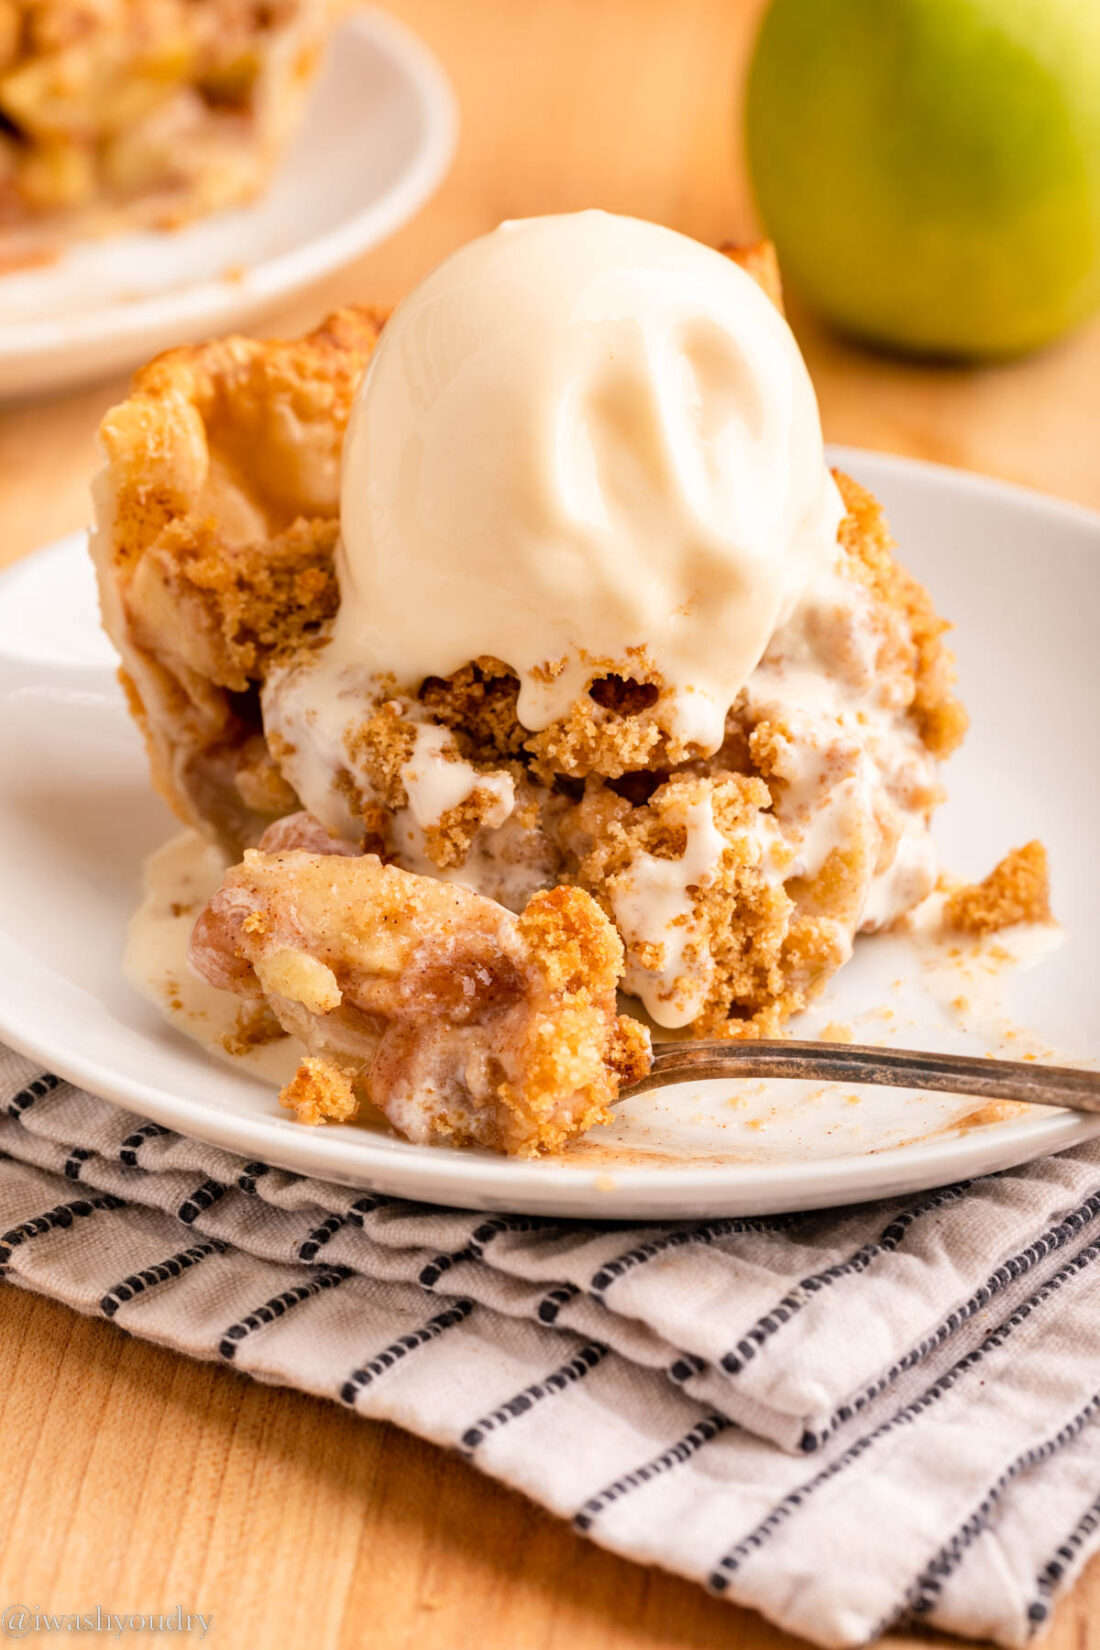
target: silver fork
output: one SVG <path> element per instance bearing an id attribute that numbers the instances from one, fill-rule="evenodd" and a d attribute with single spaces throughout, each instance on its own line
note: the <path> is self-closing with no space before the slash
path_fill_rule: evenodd
<path id="1" fill-rule="evenodd" d="M 732 1040 L 728 1041 L 666 1043 L 657 1045 L 649 1074 L 620 1092 L 620 1100 L 679 1081 L 718 1078 L 778 1078 L 822 1080 L 944 1091 L 986 1100 L 1007 1100 L 1100 1113 L 1100 1071 L 936 1052 L 814 1041 L 780 1040 Z"/>

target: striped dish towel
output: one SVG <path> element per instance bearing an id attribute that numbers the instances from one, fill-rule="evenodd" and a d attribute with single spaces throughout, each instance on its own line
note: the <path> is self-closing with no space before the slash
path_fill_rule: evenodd
<path id="1" fill-rule="evenodd" d="M 123 1112 L 0 1049 L 0 1269 L 8 1279 L 195 1357 L 225 1360 L 261 1380 L 300 1387 L 452 1447 L 617 1552 L 681 1573 L 824 1646 L 857 1645 L 907 1620 L 1016 1646 L 1042 1629 L 1054 1600 L 1100 1540 L 1100 1145 L 929 1194 L 853 1209 L 776 1217 L 615 1226 L 453 1211 L 350 1190 L 244 1161 Z"/>

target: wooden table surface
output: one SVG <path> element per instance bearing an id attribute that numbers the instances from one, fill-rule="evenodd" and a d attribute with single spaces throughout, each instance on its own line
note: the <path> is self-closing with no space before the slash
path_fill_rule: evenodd
<path id="1" fill-rule="evenodd" d="M 396 1431 L 310 1398 L 260 1386 L 225 1368 L 195 1365 L 10 1287 L 0 1289 L 0 1606 L 14 1601 L 55 1611 L 191 1609 L 216 1618 L 208 1640 L 218 1646 L 391 1647 L 498 1650 L 734 1646 L 770 1650 L 796 1641 L 686 1582 L 613 1558 L 459 1460 Z M 392 0 L 391 7 L 439 53 L 462 101 L 463 134 L 453 171 L 434 201 L 393 240 L 265 330 L 294 331 L 336 300 L 392 300 L 446 252 L 505 217 L 597 205 L 662 221 L 711 242 L 755 232 L 737 139 L 739 86 L 759 7 L 757 0 Z M 1031 361 L 976 372 L 915 367 L 860 353 L 830 337 L 794 302 L 791 315 L 817 383 L 827 437 L 986 471 L 1100 507 L 1100 325 Z M 0 563 L 85 522 L 97 419 L 124 388 L 120 380 L 0 414 Z M 1058 1611 L 1048 1650 L 1085 1650 L 1100 1618 L 1100 1559 Z M 897 1635 L 893 1646 L 931 1642 Z"/>

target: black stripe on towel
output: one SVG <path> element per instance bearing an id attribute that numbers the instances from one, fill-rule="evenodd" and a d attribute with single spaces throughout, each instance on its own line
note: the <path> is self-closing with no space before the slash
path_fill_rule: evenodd
<path id="1" fill-rule="evenodd" d="M 1049 1612 L 1052 1596 L 1066 1578 L 1069 1571 L 1080 1557 L 1090 1538 L 1100 1527 L 1100 1496 L 1096 1497 L 1055 1550 L 1053 1555 L 1038 1572 L 1035 1583 L 1036 1596 L 1026 1612 L 1033 1631 L 1046 1620 Z"/>
<path id="2" fill-rule="evenodd" d="M 436 1339 L 443 1333 L 467 1319 L 474 1309 L 475 1302 L 462 1297 L 448 1308 L 430 1319 L 416 1331 L 399 1337 L 367 1363 L 354 1371 L 341 1387 L 340 1396 L 344 1404 L 353 1405 L 359 1393 L 413 1352 Z"/>
<path id="3" fill-rule="evenodd" d="M 96 1154 L 89 1148 L 75 1147 L 70 1152 L 64 1164 L 64 1174 L 67 1179 L 74 1181 L 79 1181 L 81 1173 L 81 1165 Z"/>
<path id="4" fill-rule="evenodd" d="M 270 1166 L 257 1160 L 247 1163 L 237 1180 L 237 1187 L 248 1196 L 257 1195 L 257 1181 L 271 1172 Z"/>
<path id="5" fill-rule="evenodd" d="M 13 1096 L 7 1103 L 7 1113 L 12 1120 L 20 1122 L 24 1113 L 40 1098 L 59 1087 L 61 1079 L 52 1073 L 45 1073 L 33 1080 Z"/>
<path id="6" fill-rule="evenodd" d="M 1020 1474 L 1046 1462 L 1075 1440 L 1100 1411 L 1100 1392 L 1096 1392 L 1071 1420 L 1041 1444 L 1030 1447 L 1015 1458 L 990 1487 L 976 1509 L 919 1575 L 908 1591 L 902 1613 L 908 1612 L 915 1616 L 926 1615 L 935 1607 L 943 1584 L 957 1568 L 973 1542 L 988 1525 L 991 1515 L 1004 1492 Z"/>
<path id="7" fill-rule="evenodd" d="M 838 1407 L 823 1429 L 803 1435 L 799 1446 L 808 1454 L 817 1449 L 842 1425 L 850 1420 L 883 1392 L 902 1374 L 915 1367 L 953 1335 L 962 1324 L 978 1313 L 1007 1286 L 1025 1276 L 1043 1260 L 1075 1239 L 1100 1212 L 1100 1192 L 1096 1192 L 1060 1221 L 1042 1233 L 1022 1250 L 1002 1263 L 967 1301 L 954 1310 L 934 1331 L 898 1360 L 880 1377 L 855 1398 Z"/>
<path id="8" fill-rule="evenodd" d="M 584 1503 L 573 1519 L 574 1526 L 581 1531 L 588 1531 L 597 1517 L 610 1505 L 659 1476 L 686 1462 L 711 1440 L 735 1425 L 729 1418 L 717 1412 L 712 1412 L 661 1454 L 616 1480 Z"/>
<path id="9" fill-rule="evenodd" d="M 478 1258 L 477 1252 L 471 1245 L 451 1253 L 441 1253 L 423 1267 L 419 1274 L 418 1281 L 423 1288 L 432 1289 L 443 1275 L 455 1266 Z"/>
<path id="10" fill-rule="evenodd" d="M 340 1266 L 322 1268 L 307 1282 L 293 1287 L 267 1300 L 253 1311 L 227 1328 L 220 1339 L 218 1351 L 222 1359 L 233 1360 L 241 1341 L 254 1332 L 283 1318 L 290 1310 L 321 1293 L 337 1287 L 353 1275 L 351 1268 Z"/>
<path id="11" fill-rule="evenodd" d="M 498 1215 L 482 1222 L 473 1229 L 465 1245 L 454 1252 L 438 1254 L 421 1269 L 418 1281 L 426 1289 L 434 1288 L 440 1278 L 454 1266 L 483 1257 L 485 1247 L 497 1236 L 504 1232 L 528 1232 L 546 1230 L 555 1223 L 536 1217 L 519 1214 L 515 1215 Z"/>
<path id="12" fill-rule="evenodd" d="M 360 1197 L 350 1205 L 345 1212 L 345 1218 L 365 1230 L 365 1220 L 368 1215 L 389 1204 L 394 1200 L 379 1195 L 369 1194 Z"/>
<path id="13" fill-rule="evenodd" d="M 124 1200 L 111 1194 L 102 1194 L 59 1204 L 18 1224 L 0 1236 L 0 1267 L 8 1263 L 15 1248 L 36 1237 L 53 1231 L 73 1228 L 76 1221 L 100 1211 L 118 1209 L 125 1206 Z"/>
<path id="14" fill-rule="evenodd" d="M 1003 1345 L 1015 1330 L 1060 1289 L 1063 1283 L 1084 1269 L 1100 1251 L 1098 1243 L 1078 1253 L 1005 1319 L 975 1348 L 939 1377 L 925 1392 L 853 1444 L 825 1468 L 782 1498 L 753 1530 L 724 1555 L 709 1578 L 708 1585 L 719 1593 L 728 1587 L 730 1577 L 823 1485 L 845 1470 L 885 1436 L 918 1419 L 991 1352 Z"/>
<path id="15" fill-rule="evenodd" d="M 778 1232 L 806 1218 L 802 1213 L 768 1218 L 727 1217 L 691 1227 L 680 1227 L 669 1230 L 662 1236 L 623 1253 L 601 1265 L 590 1281 L 589 1291 L 598 1297 L 624 1275 L 670 1249 L 697 1243 L 710 1243 L 719 1238 L 738 1234 Z"/>
<path id="16" fill-rule="evenodd" d="M 228 1187 L 223 1183 L 213 1178 L 208 1178 L 189 1195 L 177 1210 L 177 1218 L 185 1224 L 193 1224 L 198 1217 L 226 1194 Z"/>
<path id="17" fill-rule="evenodd" d="M 170 1131 L 157 1123 L 149 1122 L 144 1124 L 123 1140 L 119 1149 L 119 1160 L 126 1167 L 135 1168 L 139 1167 L 137 1154 L 143 1145 L 150 1139 L 168 1135 Z"/>
<path id="18" fill-rule="evenodd" d="M 540 1321 L 546 1324 L 555 1323 L 562 1308 L 578 1296 L 581 1292 L 575 1284 L 565 1283 L 552 1289 L 543 1297 L 537 1308 L 537 1315 Z"/>
<path id="19" fill-rule="evenodd" d="M 693 1354 L 681 1352 L 669 1368 L 667 1372 L 671 1380 L 677 1384 L 682 1384 L 704 1372 L 706 1366 L 705 1361 Z"/>
<path id="20" fill-rule="evenodd" d="M 970 1186 L 970 1182 L 963 1182 L 942 1190 L 896 1215 L 875 1239 L 865 1244 L 845 1260 L 804 1278 L 762 1316 L 733 1349 L 722 1356 L 719 1363 L 730 1376 L 739 1374 L 769 1338 L 796 1315 L 816 1295 L 842 1278 L 860 1274 L 879 1256 L 896 1250 L 918 1220 L 961 1197 Z"/>
<path id="21" fill-rule="evenodd" d="M 524 1234 L 551 1230 L 557 1224 L 545 1218 L 522 1214 L 500 1214 L 480 1223 L 471 1234 L 469 1243 L 475 1254 L 480 1255 L 486 1245 L 503 1232 Z"/>
<path id="22" fill-rule="evenodd" d="M 609 1350 L 606 1344 L 594 1340 L 581 1347 L 572 1358 L 555 1369 L 541 1381 L 531 1384 L 495 1410 L 484 1416 L 462 1434 L 461 1442 L 464 1451 L 472 1453 L 489 1433 L 496 1431 L 528 1412 L 543 1400 L 563 1392 L 583 1379 L 602 1362 Z"/>
<path id="23" fill-rule="evenodd" d="M 313 1262 L 320 1251 L 345 1224 L 345 1216 L 338 1214 L 333 1214 L 320 1225 L 312 1230 L 299 1246 L 297 1258 L 301 1261 L 307 1263 Z"/>
<path id="24" fill-rule="evenodd" d="M 145 1269 L 129 1276 L 106 1292 L 100 1300 L 100 1310 L 109 1318 L 114 1317 L 120 1306 L 155 1287 L 178 1277 L 210 1255 L 225 1253 L 226 1246 L 217 1240 L 207 1240 L 188 1247 Z"/>

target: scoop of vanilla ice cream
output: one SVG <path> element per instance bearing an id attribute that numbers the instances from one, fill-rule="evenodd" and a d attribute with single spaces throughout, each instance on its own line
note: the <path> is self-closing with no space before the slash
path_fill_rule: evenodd
<path id="1" fill-rule="evenodd" d="M 662 682 L 661 716 L 670 733 L 709 752 L 720 744 L 725 714 L 809 578 L 833 562 L 843 505 L 825 464 L 817 404 L 806 368 L 787 324 L 750 276 L 721 254 L 664 227 L 597 211 L 508 222 L 449 257 L 400 304 L 387 324 L 357 397 L 343 450 L 339 611 L 332 657 L 393 676 L 408 688 L 486 654 L 506 663 L 520 679 L 518 718 L 535 731 L 564 716 L 597 676 L 610 673 Z"/>

